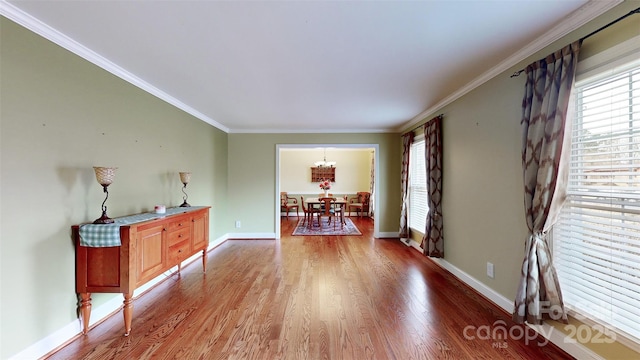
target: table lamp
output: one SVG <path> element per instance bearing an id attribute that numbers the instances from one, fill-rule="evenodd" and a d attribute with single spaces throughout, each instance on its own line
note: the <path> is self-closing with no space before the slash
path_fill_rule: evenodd
<path id="1" fill-rule="evenodd" d="M 101 207 L 102 211 L 102 216 L 93 222 L 95 224 L 109 224 L 115 221 L 107 216 L 107 208 L 105 204 L 108 198 L 108 192 L 107 188 L 113 181 L 114 175 L 117 168 L 113 167 L 93 167 L 95 172 L 96 178 L 99 184 L 103 186 L 103 190 L 106 195 Z"/>
<path id="2" fill-rule="evenodd" d="M 184 184 L 183 185 L 182 191 L 184 195 L 183 198 L 183 203 L 179 206 L 182 207 L 190 207 L 191 205 L 187 203 L 187 200 L 188 196 L 185 190 L 190 180 L 191 176 L 191 172 L 179 172 L 180 177 L 180 181 Z"/>

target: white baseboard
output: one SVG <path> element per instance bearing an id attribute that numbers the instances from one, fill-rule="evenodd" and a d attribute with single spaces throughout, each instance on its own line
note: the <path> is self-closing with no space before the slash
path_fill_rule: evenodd
<path id="1" fill-rule="evenodd" d="M 38 359 L 46 355 L 57 348 L 63 345 L 82 333 L 82 326 L 81 319 L 78 318 L 70 323 L 8 359 L 15 360 L 27 360 Z M 103 304 L 92 309 L 89 326 L 91 326 L 104 320 L 108 317 L 119 312 L 123 304 L 123 298 L 121 294 L 114 294 L 114 297 Z M 177 266 L 172 268 L 135 290 L 133 295 L 134 299 L 154 286 L 177 272 Z M 228 239 L 224 236 L 209 243 L 207 250 L 208 252 Z M 192 262 L 201 258 L 202 254 L 195 254 L 181 263 L 183 267 Z"/>
<path id="2" fill-rule="evenodd" d="M 276 234 L 274 233 L 229 233 L 225 235 L 227 240 L 228 239 L 276 239 Z"/>
<path id="3" fill-rule="evenodd" d="M 454 266 L 446 260 L 439 258 L 432 258 L 430 259 L 443 268 L 450 272 L 459 279 L 471 287 L 508 313 L 513 313 L 514 306 L 513 305 L 513 300 L 508 299 L 495 291 L 486 285 L 465 272 Z"/>
<path id="4" fill-rule="evenodd" d="M 376 236 L 374 237 L 379 238 L 398 238 L 399 240 L 399 233 L 397 232 L 381 232 Z"/>
<path id="5" fill-rule="evenodd" d="M 357 217 L 359 214 L 356 212 L 349 212 L 345 211 L 345 216 L 350 217 Z M 296 215 L 297 214 L 293 211 L 290 211 L 289 213 L 289 217 L 295 217 Z M 280 212 L 280 217 L 286 217 L 287 213 L 285 212 Z M 303 217 L 304 216 L 304 212 L 301 210 L 300 209 L 299 216 L 299 217 Z"/>
<path id="6" fill-rule="evenodd" d="M 297 213 L 294 211 L 290 211 L 288 215 L 290 217 L 296 217 L 297 214 L 300 218 L 304 216 L 304 211 L 303 213 L 302 209 Z M 280 215 L 282 217 L 286 217 L 287 215 L 287 213 L 285 212 L 281 212 Z"/>
<path id="7" fill-rule="evenodd" d="M 429 258 L 435 263 L 452 274 L 464 283 L 472 288 L 508 313 L 513 313 L 514 306 L 513 301 L 505 297 L 447 261 L 440 258 Z M 568 340 L 562 332 L 555 330 L 549 325 L 545 324 L 538 326 L 526 324 L 531 328 L 538 332 L 539 334 L 564 351 L 577 359 L 593 359 L 602 360 L 604 359 L 580 343 Z M 420 248 L 420 244 L 413 240 L 411 240 L 409 245 L 422 253 L 422 249 Z"/>
<path id="8" fill-rule="evenodd" d="M 210 242 L 208 247 L 207 251 L 209 251 L 220 245 L 225 242 L 228 238 L 226 236 L 222 236 Z"/>
<path id="9" fill-rule="evenodd" d="M 38 359 L 64 344 L 82 332 L 82 326 L 79 319 L 67 325 L 37 342 L 13 356 L 8 358 L 11 360 L 29 360 Z M 96 308 L 96 313 L 99 311 Z"/>

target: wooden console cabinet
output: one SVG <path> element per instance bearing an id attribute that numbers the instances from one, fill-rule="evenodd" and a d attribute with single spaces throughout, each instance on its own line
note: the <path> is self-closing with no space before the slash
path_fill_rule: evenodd
<path id="1" fill-rule="evenodd" d="M 124 297 L 123 308 L 125 336 L 130 334 L 133 312 L 132 297 L 135 289 L 173 267 L 178 265 L 178 273 L 181 269 L 181 262 L 200 251 L 202 252 L 202 270 L 206 272 L 206 252 L 209 242 L 209 207 L 188 207 L 182 212 L 163 217 L 121 226 L 119 228 L 121 245 L 109 247 L 92 247 L 82 246 L 80 240 L 80 225 L 72 226 L 72 234 L 76 248 L 76 290 L 80 297 L 79 307 L 83 325 L 83 333 L 87 334 L 91 309 L 91 293 L 122 293 Z"/>

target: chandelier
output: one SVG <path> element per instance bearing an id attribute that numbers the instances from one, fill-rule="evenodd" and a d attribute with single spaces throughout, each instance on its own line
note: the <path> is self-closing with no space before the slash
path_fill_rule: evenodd
<path id="1" fill-rule="evenodd" d="M 327 167 L 333 167 L 337 164 L 336 163 L 335 161 L 327 161 L 326 158 L 326 149 L 324 149 L 324 156 L 322 161 L 318 161 L 314 163 L 315 166 L 319 168 Z"/>

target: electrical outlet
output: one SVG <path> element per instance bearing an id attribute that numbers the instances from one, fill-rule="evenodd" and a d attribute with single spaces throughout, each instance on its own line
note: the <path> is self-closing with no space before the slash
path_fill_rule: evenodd
<path id="1" fill-rule="evenodd" d="M 491 278 L 494 278 L 494 264 L 489 262 L 487 262 L 487 276 Z"/>
<path id="2" fill-rule="evenodd" d="M 241 228 L 241 222 L 240 220 L 236 220 L 235 225 L 236 228 Z"/>

